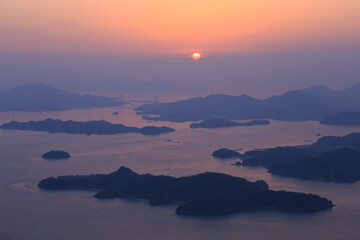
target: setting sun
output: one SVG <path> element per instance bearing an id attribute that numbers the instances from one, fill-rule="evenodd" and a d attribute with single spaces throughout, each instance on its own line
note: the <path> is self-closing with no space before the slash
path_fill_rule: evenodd
<path id="1" fill-rule="evenodd" d="M 193 53 L 192 58 L 195 60 L 199 60 L 201 58 L 201 54 L 199 53 Z"/>

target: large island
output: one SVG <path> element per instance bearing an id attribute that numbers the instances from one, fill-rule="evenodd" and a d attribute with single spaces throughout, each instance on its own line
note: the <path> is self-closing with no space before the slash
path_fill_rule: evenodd
<path id="1" fill-rule="evenodd" d="M 164 127 L 146 126 L 141 128 L 133 127 L 128 127 L 122 124 L 113 124 L 102 120 L 100 121 L 90 121 L 84 122 L 70 121 L 66 121 L 50 119 L 47 119 L 42 121 L 36 121 L 22 122 L 12 121 L 1 126 L 0 125 L 0 129 L 7 130 L 16 130 L 39 131 L 53 133 L 83 134 L 90 135 L 108 135 L 128 133 L 139 133 L 145 135 L 158 135 L 164 133 L 174 132 L 175 130 L 171 128 L 163 126 Z"/>
<path id="2" fill-rule="evenodd" d="M 39 183 L 39 188 L 46 190 L 67 190 L 74 189 L 91 190 L 98 189 L 94 197 L 99 199 L 120 198 L 124 198 L 147 199 L 151 205 L 157 205 L 181 202 L 176 209 L 176 214 L 185 215 L 208 215 L 227 214 L 244 211 L 255 210 L 272 210 L 306 212 L 313 212 L 332 208 L 333 204 L 330 200 L 321 197 L 317 195 L 293 192 L 281 191 L 276 191 L 269 189 L 267 183 L 263 181 L 250 182 L 245 179 L 220 173 L 214 173 L 208 172 L 192 176 L 176 178 L 169 176 L 157 176 L 149 174 L 137 174 L 130 169 L 122 166 L 119 170 L 109 174 L 100 174 L 84 176 L 62 176 L 55 178 L 51 177 L 43 180 Z"/>

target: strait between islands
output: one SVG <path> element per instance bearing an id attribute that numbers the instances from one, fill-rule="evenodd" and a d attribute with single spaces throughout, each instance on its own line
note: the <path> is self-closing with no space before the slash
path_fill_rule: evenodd
<path id="1" fill-rule="evenodd" d="M 98 190 L 94 197 L 99 199 L 120 198 L 147 199 L 151 205 L 157 205 L 173 203 L 180 203 L 176 209 L 176 214 L 183 215 L 209 215 L 228 214 L 238 212 L 256 210 L 272 210 L 302 212 L 313 212 L 323 210 L 330 209 L 334 206 L 331 201 L 318 195 L 293 192 L 271 190 L 265 181 L 250 182 L 245 179 L 220 173 L 214 173 L 208 172 L 191 176 L 177 178 L 169 176 L 157 176 L 149 174 L 137 174 L 130 169 L 125 167 L 121 167 L 118 170 L 109 174 L 100 174 L 84 176 L 62 176 L 54 178 L 52 177 L 40 181 L 39 188 L 45 190 L 69 190 L 73 189 L 90 190 Z"/>

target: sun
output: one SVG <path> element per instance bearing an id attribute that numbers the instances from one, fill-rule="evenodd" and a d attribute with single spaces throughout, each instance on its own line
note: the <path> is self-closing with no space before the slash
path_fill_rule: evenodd
<path id="1" fill-rule="evenodd" d="M 192 58 L 195 60 L 199 60 L 201 58 L 201 54 L 197 52 L 192 54 Z"/>

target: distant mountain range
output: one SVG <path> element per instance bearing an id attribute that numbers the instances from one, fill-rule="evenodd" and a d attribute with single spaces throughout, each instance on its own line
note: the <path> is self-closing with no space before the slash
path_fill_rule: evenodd
<path id="1" fill-rule="evenodd" d="M 9 90 L 0 92 L 0 111 L 55 111 L 71 109 L 91 108 L 120 106 L 126 103 L 123 101 L 116 101 L 110 98 L 102 96 L 81 95 L 68 93 L 66 92 L 50 86 L 42 84 L 33 84 L 31 85 L 20 86 Z"/>
<path id="2" fill-rule="evenodd" d="M 350 88 L 343 90 L 336 90 L 328 88 L 324 86 L 314 86 L 299 90 L 289 91 L 281 95 L 275 96 L 262 100 L 253 98 L 247 95 L 233 96 L 220 94 L 216 95 L 210 95 L 206 97 L 200 97 L 168 103 L 154 104 L 145 104 L 135 110 L 146 119 L 170 121 L 196 121 L 208 119 L 251 119 L 262 118 L 293 121 L 304 120 L 320 120 L 330 115 L 346 111 L 355 111 L 360 110 L 360 83 Z"/>

